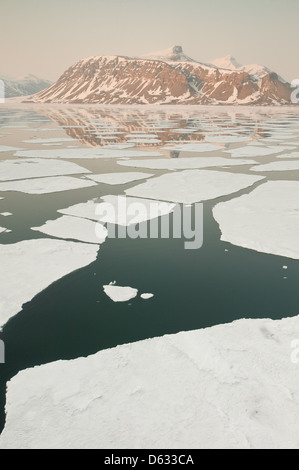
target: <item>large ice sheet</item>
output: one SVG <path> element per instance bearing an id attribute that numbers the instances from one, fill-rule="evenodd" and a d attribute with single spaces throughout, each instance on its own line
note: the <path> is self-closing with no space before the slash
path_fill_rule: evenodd
<path id="1" fill-rule="evenodd" d="M 30 194 L 44 194 L 84 188 L 93 186 L 98 184 L 88 180 L 64 176 L 59 176 L 57 177 L 35 178 L 33 179 L 12 181 L 8 182 L 0 183 L 0 191 L 16 191 L 25 193 Z"/>
<path id="2" fill-rule="evenodd" d="M 141 151 L 135 150 L 119 149 L 104 147 L 95 147 L 91 148 L 76 148 L 72 149 L 66 148 L 59 149 L 57 148 L 49 150 L 29 150 L 17 151 L 14 155 L 18 157 L 33 158 L 48 158 L 46 159 L 54 158 L 77 159 L 92 158 L 119 158 L 140 157 L 163 156 L 163 154 L 156 152 Z"/>
<path id="3" fill-rule="evenodd" d="M 190 158 L 175 158 L 136 160 L 121 160 L 117 162 L 119 165 L 139 168 L 160 169 L 167 169 L 171 170 L 180 169 L 191 169 L 213 167 L 233 166 L 244 165 L 257 164 L 257 162 L 253 160 L 243 159 L 234 159 L 219 157 L 192 157 Z"/>
<path id="4" fill-rule="evenodd" d="M 263 179 L 262 177 L 254 177 L 250 175 L 206 170 L 185 170 L 185 171 L 167 174 L 151 179 L 146 182 L 129 189 L 125 191 L 127 195 L 132 196 L 149 198 L 188 204 L 216 198 L 233 193 L 246 188 Z"/>
<path id="5" fill-rule="evenodd" d="M 0 438 L 0 449 L 90 449 L 94 448 L 109 449 L 189 449 L 232 448 L 251 449 L 264 448 L 281 449 L 298 447 L 299 417 L 298 365 L 291 362 L 292 341 L 299 336 L 299 323 L 296 317 L 277 321 L 267 320 L 240 320 L 233 323 L 200 330 L 180 333 L 124 345 L 99 352 L 95 355 L 70 361 L 60 361 L 22 371 L 8 383 L 6 410 L 7 416 L 6 426 Z"/>
<path id="6" fill-rule="evenodd" d="M 120 172 L 116 173 L 111 173 L 91 175 L 87 177 L 93 180 L 94 181 L 111 185 L 119 185 L 124 184 L 138 180 L 149 178 L 153 176 L 153 174 L 138 172 Z"/>
<path id="7" fill-rule="evenodd" d="M 0 161 L 0 181 L 17 180 L 29 178 L 36 178 L 41 177 L 61 175 L 82 174 L 91 173 L 90 171 L 74 163 L 60 160 L 32 159 L 24 160 L 15 159 L 17 160 L 10 160 Z"/>
<path id="8" fill-rule="evenodd" d="M 221 239 L 236 245 L 262 252 L 297 259 L 299 259 L 299 182 L 295 181 L 270 181 L 260 186 L 249 194 L 233 200 L 216 205 L 213 211 L 214 217 L 219 224 L 222 235 Z"/>
<path id="9" fill-rule="evenodd" d="M 98 246 L 94 245 L 58 240 L 42 239 L 24 241 L 14 244 L 4 245 L 0 245 L 0 255 L 2 267 L 0 274 L 0 284 L 1 288 L 0 305 L 0 326 L 2 326 L 12 317 L 21 311 L 23 304 L 30 301 L 33 297 L 55 281 L 72 272 L 91 263 L 97 258 Z"/>
<path id="10" fill-rule="evenodd" d="M 102 197 L 100 201 L 95 200 L 91 200 L 85 203 L 80 203 L 58 211 L 63 214 L 85 218 L 106 223 L 116 224 L 126 226 L 137 224 L 168 214 L 174 211 L 176 205 L 163 202 L 146 199 L 137 198 L 122 196 L 109 195 Z"/>
<path id="11" fill-rule="evenodd" d="M 63 216 L 55 220 L 50 220 L 40 227 L 32 227 L 32 230 L 38 231 L 51 236 L 65 239 L 78 240 L 83 242 L 99 244 L 104 242 L 108 234 L 107 229 L 102 225 L 87 219 L 69 216 Z"/>

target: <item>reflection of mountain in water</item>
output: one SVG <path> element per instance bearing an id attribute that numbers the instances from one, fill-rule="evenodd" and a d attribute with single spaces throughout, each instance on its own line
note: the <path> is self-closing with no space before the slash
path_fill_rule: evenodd
<path id="1" fill-rule="evenodd" d="M 203 142 L 208 135 L 218 136 L 248 136 L 249 139 L 254 140 L 271 136 L 265 129 L 265 121 L 270 115 L 252 112 L 220 112 L 216 114 L 212 112 L 200 113 L 193 110 L 172 112 L 168 111 L 138 109 L 122 108 L 106 108 L 68 107 L 58 108 L 48 107 L 37 110 L 52 120 L 57 122 L 69 136 L 88 146 L 102 146 L 123 144 L 134 147 L 159 147 L 173 143 L 188 142 Z M 174 159 L 180 155 L 173 151 L 168 155 Z"/>

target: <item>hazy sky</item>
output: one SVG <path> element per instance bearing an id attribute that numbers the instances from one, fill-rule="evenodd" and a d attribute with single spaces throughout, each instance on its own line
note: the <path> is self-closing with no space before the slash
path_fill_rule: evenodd
<path id="1" fill-rule="evenodd" d="M 241 63 L 259 63 L 267 66 L 276 71 L 289 80 L 299 77 L 298 41 L 299 37 L 298 19 L 299 15 L 299 0 L 50 0 L 0 0 L 0 75 L 20 76 L 31 73 L 54 81 L 63 73 L 65 69 L 81 58 L 97 55 L 139 55 L 176 45 L 181 45 L 186 53 L 193 58 L 206 62 L 231 53 Z"/>

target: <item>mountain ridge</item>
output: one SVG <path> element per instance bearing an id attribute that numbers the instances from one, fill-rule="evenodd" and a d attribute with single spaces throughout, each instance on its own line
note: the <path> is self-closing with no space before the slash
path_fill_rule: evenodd
<path id="1" fill-rule="evenodd" d="M 242 67 L 231 55 L 214 62 L 219 64 L 221 60 L 224 65 L 231 65 L 232 69 L 220 67 L 214 64 L 207 64 L 193 59 L 186 55 L 181 46 L 174 46 L 166 50 L 153 53 L 140 57 L 134 57 L 113 55 L 95 56 L 80 60 L 66 70 L 62 76 L 50 87 L 30 97 L 28 101 L 40 103 L 137 104 L 255 104 L 263 105 L 274 104 L 290 104 L 291 89 L 290 85 L 273 72 L 265 67 L 254 64 Z"/>

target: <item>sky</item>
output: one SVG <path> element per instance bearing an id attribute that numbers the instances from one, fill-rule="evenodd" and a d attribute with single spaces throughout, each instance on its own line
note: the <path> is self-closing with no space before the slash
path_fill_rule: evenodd
<path id="1" fill-rule="evenodd" d="M 299 0 L 0 0 L 0 75 L 19 77 L 29 74 L 54 81 L 71 65 L 81 59 L 97 55 L 127 55 L 136 56 L 180 44 L 187 55 L 205 63 L 231 53 L 242 64 L 258 63 L 265 65 L 290 81 L 299 77 L 298 41 L 299 37 L 298 19 L 299 13 Z"/>

